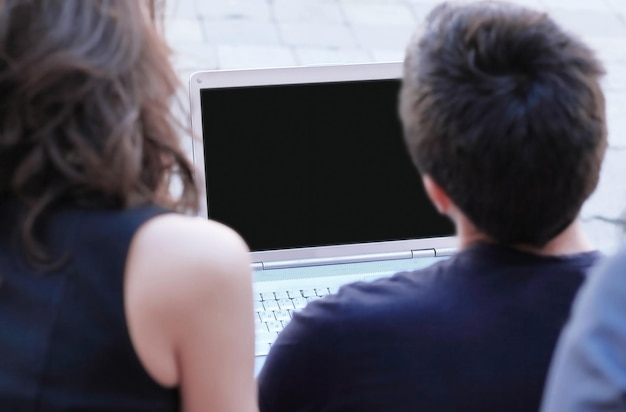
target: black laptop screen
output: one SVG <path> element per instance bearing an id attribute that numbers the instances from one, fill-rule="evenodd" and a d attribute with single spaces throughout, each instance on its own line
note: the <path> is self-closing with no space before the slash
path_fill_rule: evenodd
<path id="1" fill-rule="evenodd" d="M 437 213 L 426 198 L 419 176 L 406 153 L 397 112 L 398 79 L 349 82 L 212 89 L 201 90 L 201 98 L 206 179 L 209 217 L 232 227 L 242 235 L 253 251 L 445 236 L 454 234 L 451 223 Z"/>

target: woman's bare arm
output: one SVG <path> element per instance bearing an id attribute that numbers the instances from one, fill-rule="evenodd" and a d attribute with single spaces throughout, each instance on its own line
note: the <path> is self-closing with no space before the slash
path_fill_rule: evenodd
<path id="1" fill-rule="evenodd" d="M 254 380 L 254 330 L 250 263 L 247 246 L 235 232 L 220 224 L 202 219 L 173 215 L 164 215 L 147 222 L 139 231 L 133 241 L 127 263 L 125 293 L 126 316 L 135 350 L 147 371 L 155 380 L 165 386 L 180 386 L 184 412 L 232 411 L 241 412 L 256 410 L 256 388 Z"/>

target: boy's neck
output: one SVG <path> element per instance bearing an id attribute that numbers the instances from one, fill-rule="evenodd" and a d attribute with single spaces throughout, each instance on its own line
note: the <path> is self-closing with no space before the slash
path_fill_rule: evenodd
<path id="1" fill-rule="evenodd" d="M 550 256 L 569 255 L 593 251 L 595 249 L 584 233 L 581 223 L 576 220 L 558 235 L 548 242 L 544 247 L 538 248 L 533 246 L 521 244 L 511 245 L 511 247 L 525 252 Z M 463 216 L 457 216 L 455 222 L 460 250 L 473 244 L 482 242 L 493 243 L 493 239 L 477 229 L 468 219 Z"/>

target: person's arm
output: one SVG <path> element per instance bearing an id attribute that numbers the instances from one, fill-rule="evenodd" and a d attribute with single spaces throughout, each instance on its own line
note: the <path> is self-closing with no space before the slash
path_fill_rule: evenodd
<path id="1" fill-rule="evenodd" d="M 563 332 L 556 350 L 548 379 L 542 408 L 543 412 L 626 411 L 626 250 L 621 254 L 611 259 L 592 273 L 575 301 L 573 315 Z"/>
<path id="2" fill-rule="evenodd" d="M 180 387 L 184 412 L 244 412 L 256 410 L 256 387 L 254 379 L 254 331 L 251 269 L 247 247 L 238 235 L 223 225 L 205 220 L 175 215 L 164 215 L 148 222 L 139 230 L 132 244 L 126 270 L 125 303 L 129 328 L 135 349 L 149 374 L 162 385 Z"/>

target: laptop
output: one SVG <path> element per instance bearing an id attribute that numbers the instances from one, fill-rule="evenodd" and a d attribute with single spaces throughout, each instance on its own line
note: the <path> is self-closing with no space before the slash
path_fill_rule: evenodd
<path id="1" fill-rule="evenodd" d="M 192 130 L 200 138 L 193 142 L 193 160 L 204 186 L 206 201 L 202 205 L 202 215 L 233 227 L 250 246 L 254 272 L 257 368 L 261 365 L 277 335 L 289 321 L 294 312 L 301 309 L 309 302 L 336 292 L 344 284 L 356 281 L 369 281 L 401 271 L 425 267 L 452 254 L 455 246 L 454 229 L 448 219 L 438 214 L 427 198 L 419 176 L 405 148 L 397 109 L 402 63 L 368 64 L 197 72 L 190 79 Z"/>

